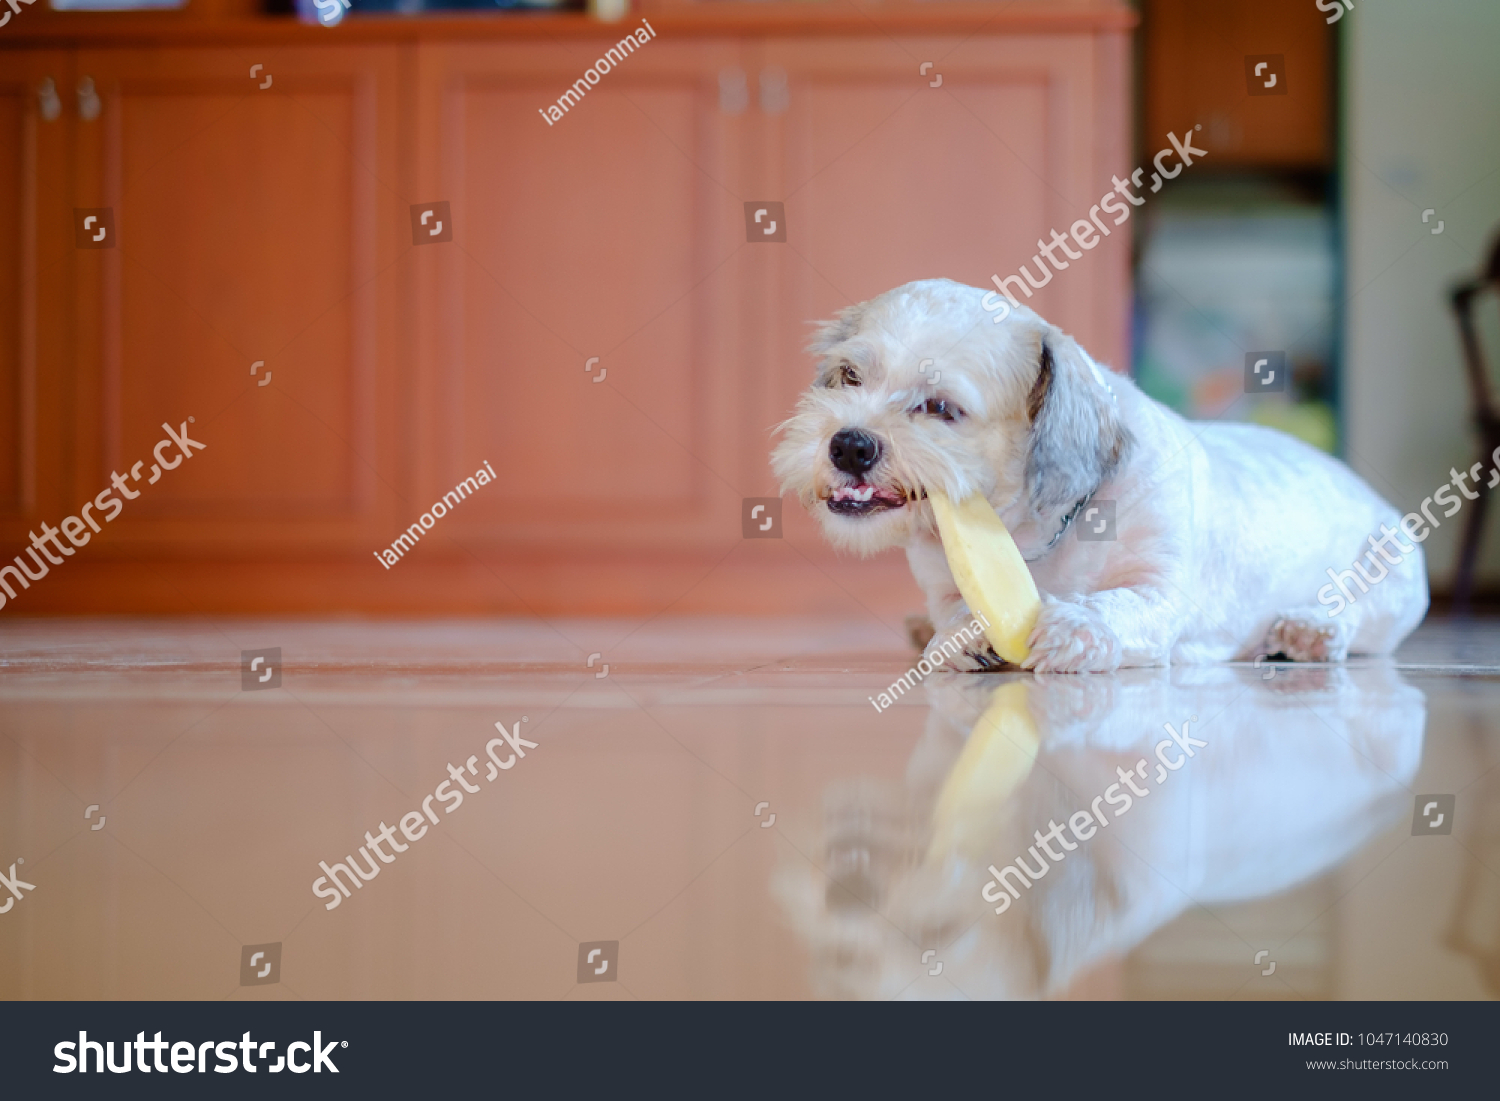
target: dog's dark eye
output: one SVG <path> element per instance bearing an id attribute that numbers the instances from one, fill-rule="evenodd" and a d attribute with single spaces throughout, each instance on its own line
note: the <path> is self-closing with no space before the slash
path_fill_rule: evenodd
<path id="1" fill-rule="evenodd" d="M 949 422 L 954 422 L 962 414 L 956 405 L 941 399 L 928 399 L 916 411 Z"/>
<path id="2" fill-rule="evenodd" d="M 848 364 L 842 364 L 839 369 L 839 374 L 838 376 L 840 385 L 857 387 L 861 385 L 861 381 L 858 374 L 852 366 Z"/>

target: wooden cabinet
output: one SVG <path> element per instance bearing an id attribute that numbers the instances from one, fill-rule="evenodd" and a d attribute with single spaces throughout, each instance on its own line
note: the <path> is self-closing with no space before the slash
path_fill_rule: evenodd
<path id="1" fill-rule="evenodd" d="M 541 115 L 622 33 L 571 20 L 566 33 L 468 36 L 445 24 L 258 29 L 246 42 L 199 30 L 181 40 L 10 44 L 0 70 L 0 199 L 0 413 L 10 445 L 0 457 L 0 532 L 17 550 L 38 521 L 55 524 L 152 451 L 165 423 L 191 422 L 206 449 L 150 486 L 102 536 L 4 612 L 775 612 L 898 615 L 920 600 L 899 554 L 864 562 L 836 558 L 792 502 L 781 541 L 742 539 L 741 499 L 776 494 L 767 460 L 772 433 L 807 380 L 806 323 L 907 280 L 944 274 L 977 285 L 1024 262 L 1051 226 L 1066 230 L 1125 165 L 1125 11 L 1102 3 L 988 25 L 977 8 L 950 9 L 937 34 L 909 12 L 885 34 L 852 23 L 801 36 L 791 15 L 758 34 L 716 26 L 717 15 L 653 17 L 658 34 L 550 126 Z M 1040 295 L 1037 307 L 1115 365 L 1125 360 L 1128 240 L 1120 234 Z M 416 551 L 388 570 L 372 557 L 485 460 L 499 477 L 437 523 Z M 747 241 L 745 203 L 784 202 L 787 243 Z M 73 208 L 111 210 L 116 248 L 76 248 Z M 438 240 L 414 228 L 414 213 L 439 202 L 451 222 Z M 35 88 L 55 70 L 62 117 L 42 119 Z M 86 75 L 100 98 L 96 118 L 82 115 L 73 90 Z"/>

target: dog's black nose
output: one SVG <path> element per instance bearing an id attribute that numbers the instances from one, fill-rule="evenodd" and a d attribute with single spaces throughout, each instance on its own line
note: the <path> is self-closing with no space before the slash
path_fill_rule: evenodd
<path id="1" fill-rule="evenodd" d="M 864 430 L 847 428 L 838 432 L 832 437 L 829 447 L 830 460 L 838 470 L 853 475 L 861 475 L 874 466 L 880 456 L 880 445 L 878 439 Z"/>

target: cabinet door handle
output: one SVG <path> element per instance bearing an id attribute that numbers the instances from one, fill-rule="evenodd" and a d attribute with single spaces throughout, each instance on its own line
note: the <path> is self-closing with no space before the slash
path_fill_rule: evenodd
<path id="1" fill-rule="evenodd" d="M 746 73 L 738 67 L 722 69 L 718 75 L 720 111 L 726 114 L 739 114 L 745 111 L 749 104 L 749 94 Z"/>
<path id="2" fill-rule="evenodd" d="M 62 106 L 53 78 L 48 77 L 43 79 L 37 90 L 39 114 L 44 121 L 51 122 L 60 117 L 62 110 Z"/>
<path id="3" fill-rule="evenodd" d="M 91 121 L 97 118 L 101 112 L 102 106 L 92 78 L 84 75 L 79 81 L 77 87 L 78 111 L 81 118 L 86 121 Z"/>
<path id="4" fill-rule="evenodd" d="M 768 114 L 780 114 L 787 110 L 789 103 L 788 77 L 786 71 L 779 67 L 769 67 L 762 70 L 759 76 L 760 94 L 760 104 L 762 111 Z"/>

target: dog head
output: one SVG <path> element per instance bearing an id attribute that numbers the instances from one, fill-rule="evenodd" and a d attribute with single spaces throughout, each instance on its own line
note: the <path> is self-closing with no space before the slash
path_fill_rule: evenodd
<path id="1" fill-rule="evenodd" d="M 1103 375 L 1075 341 L 1028 310 L 948 279 L 916 281 L 849 308 L 820 328 L 809 348 L 819 359 L 814 382 L 782 427 L 783 438 L 772 458 L 784 491 L 795 493 L 835 544 L 867 554 L 904 543 L 933 526 L 926 490 L 937 487 L 955 501 L 981 492 L 1014 531 L 1029 519 L 1040 532 L 1111 475 L 1123 460 L 1131 441 Z"/>

